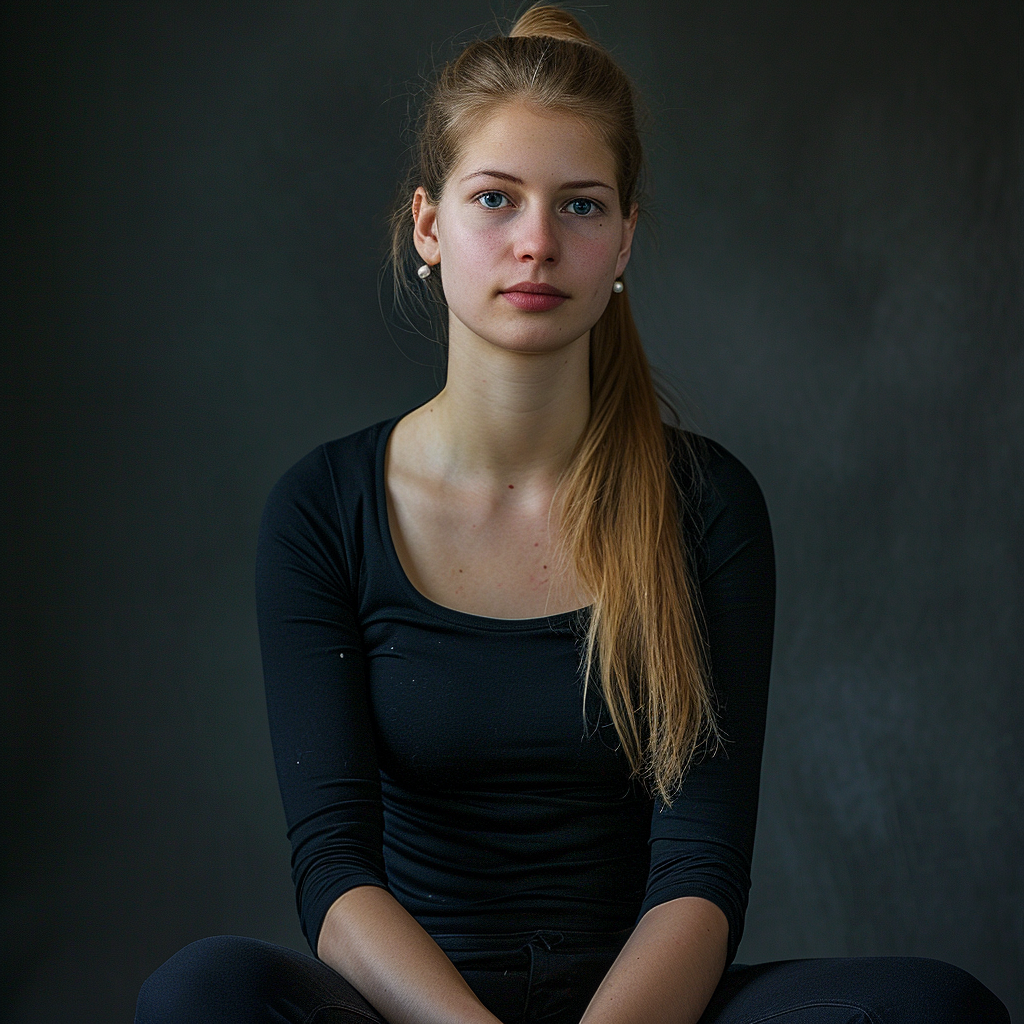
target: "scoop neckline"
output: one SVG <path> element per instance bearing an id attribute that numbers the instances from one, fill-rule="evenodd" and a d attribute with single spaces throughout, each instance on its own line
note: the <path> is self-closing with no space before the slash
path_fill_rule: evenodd
<path id="1" fill-rule="evenodd" d="M 393 573 L 409 599 L 423 610 L 439 618 L 461 626 L 494 631 L 526 631 L 551 628 L 568 624 L 589 614 L 591 605 L 549 615 L 523 618 L 500 618 L 466 612 L 437 603 L 418 590 L 409 578 L 397 553 L 389 521 L 385 472 L 387 448 L 392 432 L 399 422 L 414 411 L 415 407 L 381 423 L 376 447 L 374 480 L 378 525 L 382 546 Z"/>

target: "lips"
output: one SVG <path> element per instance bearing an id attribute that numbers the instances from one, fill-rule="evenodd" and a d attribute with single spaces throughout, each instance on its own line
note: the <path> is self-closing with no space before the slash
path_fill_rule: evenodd
<path id="1" fill-rule="evenodd" d="M 521 282 L 504 289 L 501 293 L 505 299 L 517 308 L 526 311 L 537 312 L 551 310 L 560 305 L 568 298 L 567 294 L 550 285 L 532 282 Z"/>

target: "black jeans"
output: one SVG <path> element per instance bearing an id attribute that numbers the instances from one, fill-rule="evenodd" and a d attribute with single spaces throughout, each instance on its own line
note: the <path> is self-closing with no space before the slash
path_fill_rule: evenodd
<path id="1" fill-rule="evenodd" d="M 969 974 L 948 964 L 926 959 L 888 957 L 797 960 L 751 966 L 733 965 L 725 974 L 701 1020 L 703 1024 L 1009 1024 L 1009 1015 L 999 1000 Z M 316 959 L 293 950 L 252 939 L 224 936 L 197 941 L 173 956 L 145 982 L 138 1000 L 136 1024 L 382 1024 L 385 1020 L 338 974 Z M 627 934 L 600 938 L 577 933 L 538 932 L 532 935 L 502 936 L 500 942 L 481 942 L 481 937 L 439 936 L 440 943 L 485 1005 L 505 1024 L 576 1024 Z"/>

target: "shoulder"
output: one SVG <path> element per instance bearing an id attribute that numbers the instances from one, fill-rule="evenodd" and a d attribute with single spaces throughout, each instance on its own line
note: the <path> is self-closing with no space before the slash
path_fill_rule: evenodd
<path id="1" fill-rule="evenodd" d="M 709 517 L 713 518 L 727 510 L 740 511 L 745 510 L 767 517 L 767 508 L 763 493 L 753 474 L 737 457 L 721 444 L 709 438 L 669 426 L 666 430 L 669 448 L 671 470 L 677 487 L 691 512 L 699 512 L 705 528 Z"/>
<path id="2" fill-rule="evenodd" d="M 344 506 L 373 492 L 380 446 L 396 420 L 390 419 L 360 430 L 344 437 L 321 444 L 298 461 L 283 474 L 271 491 L 267 501 L 266 514 L 291 508 L 311 506 L 322 508 L 332 506 L 338 511 Z"/>
<path id="3" fill-rule="evenodd" d="M 257 561 L 261 575 L 272 575 L 283 566 L 301 566 L 319 573 L 338 570 L 350 581 L 354 579 L 367 535 L 374 536 L 378 529 L 377 470 L 393 418 L 319 446 L 301 459 L 283 474 L 270 492 L 263 511 L 257 546 Z"/>
<path id="4" fill-rule="evenodd" d="M 771 552 L 771 528 L 766 500 L 755 477 L 739 458 L 717 441 L 670 427 L 668 432 L 671 468 L 682 505 L 684 528 L 699 562 L 718 563 L 726 554 L 753 542 Z"/>

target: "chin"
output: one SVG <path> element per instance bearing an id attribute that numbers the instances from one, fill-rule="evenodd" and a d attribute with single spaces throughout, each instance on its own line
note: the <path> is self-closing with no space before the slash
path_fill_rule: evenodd
<path id="1" fill-rule="evenodd" d="M 584 338 L 589 332 L 591 326 L 559 320 L 553 314 L 543 313 L 518 314 L 513 318 L 502 318 L 502 322 L 497 322 L 495 317 L 466 318 L 462 319 L 452 312 L 452 317 L 472 336 L 487 344 L 505 351 L 526 354 L 542 354 L 560 351 Z"/>
<path id="2" fill-rule="evenodd" d="M 527 354 L 545 354 L 561 351 L 585 338 L 589 331 L 556 331 L 531 330 L 521 332 L 505 334 L 499 337 L 492 335 L 483 339 L 506 351 Z"/>

